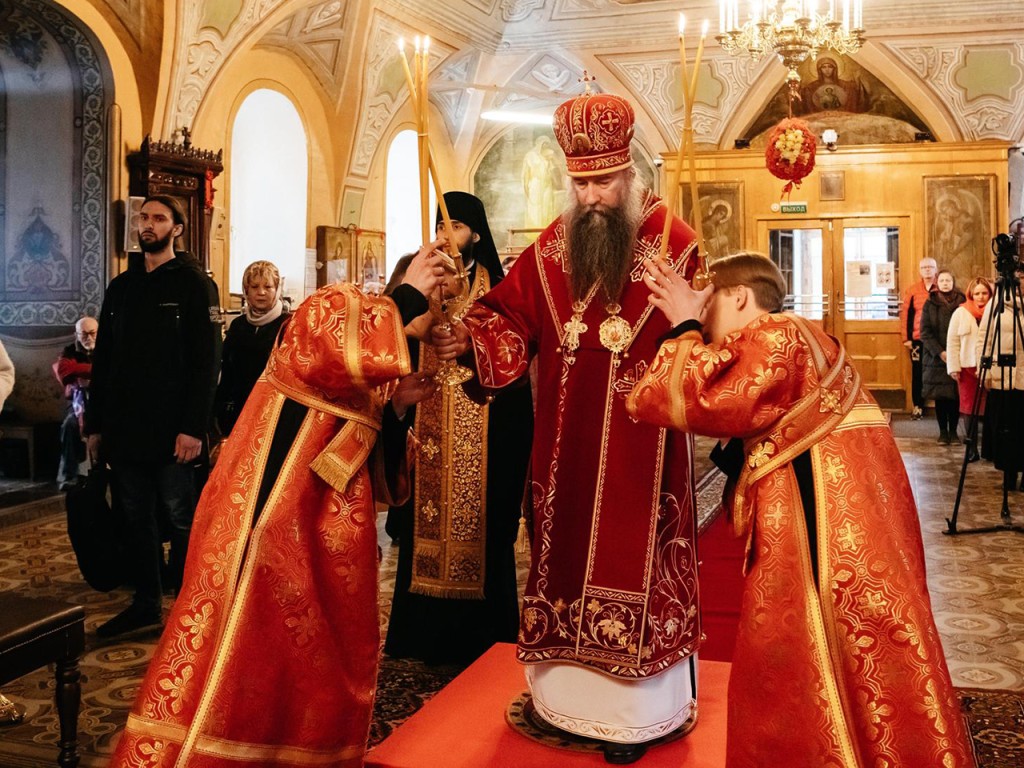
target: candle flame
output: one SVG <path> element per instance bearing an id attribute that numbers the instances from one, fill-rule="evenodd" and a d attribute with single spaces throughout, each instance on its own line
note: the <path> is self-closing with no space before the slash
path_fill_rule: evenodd
<path id="1" fill-rule="evenodd" d="M 709 19 L 705 18 L 702 25 L 702 29 L 701 33 L 702 37 L 706 37 L 709 27 Z"/>
<path id="2" fill-rule="evenodd" d="M 424 38 L 423 49 L 424 53 L 426 53 L 429 48 L 430 44 L 430 37 L 428 36 Z"/>
<path id="3" fill-rule="evenodd" d="M 403 37 L 399 37 L 397 43 L 399 51 L 404 53 L 404 50 L 405 42 Z"/>
<path id="4" fill-rule="evenodd" d="M 678 23 L 679 34 L 682 35 L 685 30 L 685 16 L 682 12 L 679 15 L 679 25 Z"/>
<path id="5" fill-rule="evenodd" d="M 420 36 L 417 35 L 415 38 L 415 50 L 418 54 L 419 53 L 421 49 L 421 40 Z"/>

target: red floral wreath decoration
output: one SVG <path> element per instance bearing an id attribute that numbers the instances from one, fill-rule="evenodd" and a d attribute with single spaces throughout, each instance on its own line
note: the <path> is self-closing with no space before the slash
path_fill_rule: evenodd
<path id="1" fill-rule="evenodd" d="M 816 137 L 804 121 L 793 118 L 786 118 L 779 122 L 769 134 L 765 151 L 766 167 L 773 176 L 789 182 L 783 188 L 782 194 L 788 196 L 794 187 L 799 187 L 801 180 L 811 173 L 814 167 L 816 150 Z"/>

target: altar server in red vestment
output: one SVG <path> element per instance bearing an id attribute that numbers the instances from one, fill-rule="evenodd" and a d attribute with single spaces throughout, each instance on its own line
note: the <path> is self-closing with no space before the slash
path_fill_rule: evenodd
<path id="1" fill-rule="evenodd" d="M 885 419 L 838 342 L 810 321 L 780 311 L 786 288 L 777 267 L 759 254 L 741 254 L 715 262 L 714 286 L 696 293 L 670 269 L 651 262 L 647 279 L 655 303 L 675 327 L 673 338 L 663 343 L 654 362 L 628 399 L 629 412 L 647 423 L 727 439 L 738 454 L 730 514 L 737 533 L 747 540 L 746 581 L 728 695 L 727 768 L 760 768 L 781 763 L 794 768 L 903 766 L 968 767 L 973 763 L 930 606 L 917 512 L 902 460 Z"/>
<path id="2" fill-rule="evenodd" d="M 558 728 L 605 741 L 605 758 L 616 763 L 632 762 L 644 753 L 643 743 L 680 729 L 694 711 L 696 651 L 700 637 L 695 550 L 695 517 L 690 439 L 685 435 L 638 422 L 625 411 L 625 397 L 650 364 L 669 323 L 649 305 L 643 279 L 644 258 L 659 251 L 666 206 L 639 183 L 630 153 L 635 118 L 630 103 L 615 95 L 586 93 L 559 106 L 554 118 L 554 132 L 565 154 L 572 185 L 569 210 L 549 225 L 520 257 L 503 282 L 481 298 L 451 333 L 435 327 L 433 339 L 443 360 L 471 351 L 480 385 L 496 390 L 518 381 L 537 360 L 536 413 L 532 457 L 532 561 L 521 614 L 518 648 L 538 714 Z M 692 275 L 696 262 L 692 229 L 675 218 L 669 230 L 668 263 L 681 274 Z"/>
<path id="3" fill-rule="evenodd" d="M 201 498 L 193 527 L 184 581 L 113 758 L 112 766 L 223 768 L 246 766 L 362 766 L 369 728 L 379 658 L 378 561 L 375 500 L 386 498 L 377 441 L 383 409 L 390 397 L 398 409 L 431 394 L 433 383 L 412 372 L 403 327 L 428 308 L 426 298 L 444 275 L 433 244 L 422 249 L 393 298 L 367 297 L 351 285 L 337 284 L 319 290 L 300 305 L 281 332 L 266 369 L 246 403 Z"/>

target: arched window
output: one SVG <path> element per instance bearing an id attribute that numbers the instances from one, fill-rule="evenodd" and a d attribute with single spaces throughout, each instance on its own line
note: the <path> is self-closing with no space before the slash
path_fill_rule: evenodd
<path id="1" fill-rule="evenodd" d="M 303 294 L 307 224 L 308 153 L 306 132 L 299 114 L 289 98 L 275 90 L 259 89 L 247 96 L 237 113 L 232 131 L 230 165 L 231 179 L 230 212 L 230 292 L 242 292 L 241 279 L 246 266 L 256 260 L 269 260 L 277 266 L 282 275 L 284 294 L 298 301 Z"/>
<path id="2" fill-rule="evenodd" d="M 389 279 L 397 261 L 401 256 L 418 248 L 422 240 L 418 167 L 417 138 L 414 130 L 403 130 L 394 137 L 388 150 L 386 185 L 386 255 L 387 275 Z M 436 196 L 431 186 L 430 193 L 430 209 L 432 218 L 436 207 Z M 434 223 L 431 219 L 431 232 Z"/>

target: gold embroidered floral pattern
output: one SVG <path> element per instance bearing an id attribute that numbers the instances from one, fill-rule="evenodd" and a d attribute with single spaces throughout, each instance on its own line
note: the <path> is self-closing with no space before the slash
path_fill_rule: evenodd
<path id="1" fill-rule="evenodd" d="M 820 391 L 820 402 L 819 409 L 821 413 L 831 412 L 834 413 L 841 413 L 841 394 L 837 392 L 822 388 Z"/>
<path id="2" fill-rule="evenodd" d="M 702 373 L 706 376 L 710 375 L 719 364 L 733 359 L 730 350 L 724 348 L 716 349 L 701 345 L 697 361 L 701 366 Z"/>
<path id="3" fill-rule="evenodd" d="M 875 592 L 870 592 L 859 598 L 858 602 L 863 610 L 867 613 L 874 616 L 885 616 L 889 603 L 882 592 Z"/>
<path id="4" fill-rule="evenodd" d="M 842 461 L 838 456 L 829 456 L 826 460 L 824 470 L 825 473 L 833 483 L 837 483 L 841 480 L 846 478 L 847 473 Z"/>
<path id="5" fill-rule="evenodd" d="M 849 552 L 855 552 L 864 544 L 864 532 L 860 525 L 855 524 L 850 521 L 846 521 L 842 526 L 837 529 L 837 541 L 842 549 Z"/>
<path id="6" fill-rule="evenodd" d="M 183 691 L 192 679 L 195 671 L 193 665 L 185 665 L 181 669 L 179 674 L 170 678 L 164 678 L 158 681 L 158 687 L 167 694 L 170 701 L 170 707 L 172 712 L 176 714 L 180 712 L 182 708 Z"/>
<path id="7" fill-rule="evenodd" d="M 181 622 L 186 631 L 189 644 L 193 650 L 198 651 L 202 649 L 205 638 L 211 626 L 211 618 L 214 612 L 214 605 L 208 602 L 202 605 L 200 611 L 182 617 Z"/>
<path id="8" fill-rule="evenodd" d="M 766 441 L 755 446 L 748 457 L 747 461 L 751 468 L 757 468 L 762 466 L 769 462 L 776 451 L 776 447 L 773 443 Z"/>
<path id="9" fill-rule="evenodd" d="M 769 508 L 768 512 L 765 516 L 765 523 L 773 529 L 778 529 L 786 514 L 784 504 L 777 499 Z"/>
<path id="10" fill-rule="evenodd" d="M 428 460 L 433 460 L 440 450 L 440 448 L 435 441 L 433 437 L 430 437 L 420 445 L 420 454 Z"/>
<path id="11" fill-rule="evenodd" d="M 429 500 L 423 508 L 422 515 L 425 520 L 432 522 L 439 516 L 439 512 L 433 500 Z"/>

